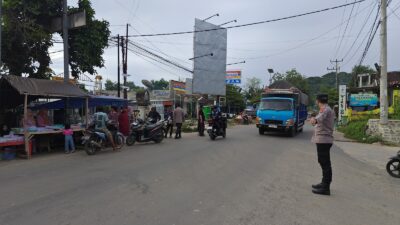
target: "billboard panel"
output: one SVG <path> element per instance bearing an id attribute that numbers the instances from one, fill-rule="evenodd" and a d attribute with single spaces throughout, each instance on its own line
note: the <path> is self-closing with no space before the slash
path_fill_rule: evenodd
<path id="1" fill-rule="evenodd" d="M 378 98 L 377 94 L 373 94 L 364 93 L 360 94 L 351 94 L 350 99 L 350 106 L 356 107 L 369 106 L 378 106 Z"/>
<path id="2" fill-rule="evenodd" d="M 227 71 L 226 74 L 226 84 L 241 84 L 241 72 L 240 70 L 236 70 L 234 71 Z"/>
<path id="3" fill-rule="evenodd" d="M 342 122 L 342 118 L 343 118 L 345 114 L 347 98 L 346 99 L 347 93 L 346 95 L 347 90 L 347 86 L 345 85 L 340 85 L 339 88 L 339 118 L 339 122 Z"/>
<path id="4" fill-rule="evenodd" d="M 171 91 L 179 94 L 185 94 L 186 92 L 186 87 L 185 82 L 183 82 L 171 80 L 170 83 L 170 87 Z"/>
<path id="5" fill-rule="evenodd" d="M 193 93 L 198 94 L 204 94 L 225 96 L 226 92 L 226 69 L 227 47 L 227 30 L 199 19 L 195 19 L 195 31 L 200 31 L 204 30 L 217 29 L 217 30 L 202 32 L 196 32 L 194 36 L 194 64 L 193 87 Z"/>

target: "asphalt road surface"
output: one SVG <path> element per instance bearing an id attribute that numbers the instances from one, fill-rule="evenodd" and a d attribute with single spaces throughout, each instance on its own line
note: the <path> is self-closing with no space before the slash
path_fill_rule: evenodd
<path id="1" fill-rule="evenodd" d="M 312 194 L 310 185 L 320 181 L 321 172 L 317 163 L 314 144 L 309 143 L 312 131 L 310 127 L 294 138 L 274 135 L 260 136 L 255 126 L 239 126 L 228 130 L 228 138 L 212 141 L 206 137 L 202 138 L 192 134 L 184 134 L 181 140 L 169 139 L 160 144 L 140 144 L 116 153 L 109 151 L 90 156 L 81 151 L 71 155 L 53 154 L 27 161 L 0 162 L 0 225 L 7 225 L 165 225 L 281 225 L 297 225 L 302 224 L 323 225 L 327 224 L 338 225 L 369 225 L 400 224 L 400 179 L 390 178 L 386 172 L 352 158 L 335 147 L 332 154 L 334 178 L 331 196 L 319 196 Z"/>

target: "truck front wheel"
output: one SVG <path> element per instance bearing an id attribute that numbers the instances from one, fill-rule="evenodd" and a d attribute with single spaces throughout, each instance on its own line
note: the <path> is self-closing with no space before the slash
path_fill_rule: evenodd
<path id="1" fill-rule="evenodd" d="M 265 132 L 263 128 L 259 128 L 259 134 L 261 135 L 265 134 L 263 133 Z"/>

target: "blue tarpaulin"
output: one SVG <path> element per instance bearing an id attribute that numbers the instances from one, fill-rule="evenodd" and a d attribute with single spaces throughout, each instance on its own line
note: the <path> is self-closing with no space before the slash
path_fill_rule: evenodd
<path id="1" fill-rule="evenodd" d="M 127 106 L 128 102 L 127 100 L 120 98 L 109 96 L 90 96 L 89 99 L 89 108 L 92 108 L 102 106 L 111 106 L 120 107 Z M 65 106 L 65 99 L 55 101 L 35 106 L 34 109 L 46 108 L 47 109 L 63 109 Z M 69 108 L 85 108 L 86 102 L 87 101 L 83 98 L 69 98 Z"/>

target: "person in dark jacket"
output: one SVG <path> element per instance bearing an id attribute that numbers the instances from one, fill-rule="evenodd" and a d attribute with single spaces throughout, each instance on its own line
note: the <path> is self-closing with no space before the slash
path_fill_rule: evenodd
<path id="1" fill-rule="evenodd" d="M 169 133 L 170 138 L 172 138 L 173 128 L 173 113 L 171 108 L 169 108 L 166 113 L 165 112 L 164 118 L 167 122 L 167 125 L 165 131 L 165 137 L 166 139 L 168 135 L 168 131 Z"/>
<path id="2" fill-rule="evenodd" d="M 157 121 L 161 120 L 161 115 L 157 112 L 156 107 L 152 107 L 151 110 L 148 115 L 148 118 L 152 118 L 150 119 L 154 122 L 159 122 Z"/>
<path id="3" fill-rule="evenodd" d="M 311 118 L 310 122 L 315 128 L 314 134 L 312 138 L 312 142 L 316 144 L 317 149 L 318 161 L 321 167 L 323 176 L 321 183 L 312 186 L 312 192 L 316 194 L 326 195 L 330 195 L 330 185 L 332 181 L 332 172 L 330 156 L 330 150 L 333 144 L 334 137 L 333 139 L 334 122 L 335 114 L 333 110 L 329 107 L 328 102 L 328 95 L 320 94 L 317 98 L 316 102 L 320 110 L 317 116 Z"/>
<path id="4" fill-rule="evenodd" d="M 204 106 L 200 105 L 198 115 L 198 131 L 200 136 L 204 136 L 205 124 L 205 116 L 203 111 L 203 107 Z"/>

